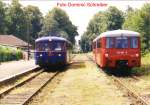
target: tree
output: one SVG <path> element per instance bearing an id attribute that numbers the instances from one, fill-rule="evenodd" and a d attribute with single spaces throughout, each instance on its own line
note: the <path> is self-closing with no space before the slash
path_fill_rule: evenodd
<path id="1" fill-rule="evenodd" d="M 68 16 L 65 11 L 64 11 L 59 8 L 53 8 L 45 17 L 43 21 L 43 25 L 42 30 L 40 33 L 40 35 L 45 35 L 56 36 L 60 36 L 66 38 L 72 42 L 74 45 L 75 41 L 75 36 L 78 35 L 77 28 L 75 25 L 73 25 L 71 21 L 70 21 Z"/>
<path id="2" fill-rule="evenodd" d="M 25 21 L 29 22 L 30 26 L 29 24 L 30 28 L 29 26 L 30 30 L 30 40 L 33 44 L 34 42 L 34 41 L 37 37 L 38 39 L 38 34 L 41 30 L 42 26 L 42 18 L 43 20 L 42 14 L 39 9 L 38 7 L 29 5 L 28 6 L 24 8 L 24 9 L 26 16 L 27 16 L 29 17 L 25 19 L 28 19 Z"/>
<path id="3" fill-rule="evenodd" d="M 146 4 L 141 8 L 140 13 L 141 20 L 140 27 L 141 25 L 140 30 L 142 32 L 139 32 L 143 35 L 144 39 L 143 37 L 143 42 L 145 42 L 145 49 L 146 49 L 150 50 L 150 3 L 148 4 L 149 3 Z"/>
<path id="4" fill-rule="evenodd" d="M 16 36 L 21 39 L 26 40 L 27 40 L 26 35 L 26 19 L 25 15 L 26 16 L 23 10 L 21 5 L 20 5 L 18 0 L 12 0 L 12 3 L 9 7 L 7 13 L 8 28 L 8 32 L 6 33 L 11 34 L 12 34 Z"/>
<path id="5" fill-rule="evenodd" d="M 80 45 L 84 53 L 85 52 L 90 51 L 91 49 L 93 39 L 95 38 L 101 33 L 105 31 L 106 31 L 106 21 L 105 23 L 106 18 L 104 14 L 104 12 L 100 12 L 96 13 L 90 21 L 87 28 L 87 29 L 86 33 L 85 31 L 81 38 L 81 40 Z"/>
<path id="6" fill-rule="evenodd" d="M 0 34 L 5 34 L 7 30 L 6 23 L 6 19 L 5 21 L 6 16 L 6 12 L 5 14 L 6 9 L 5 4 L 0 0 Z"/>
<path id="7" fill-rule="evenodd" d="M 80 44 L 83 51 L 85 50 L 85 47 L 84 46 L 88 47 L 87 48 L 86 50 L 89 51 L 92 45 L 92 40 L 98 36 L 99 35 L 101 35 L 99 34 L 108 30 L 112 30 L 121 29 L 122 27 L 122 25 L 124 21 L 124 17 L 123 12 L 119 10 L 115 7 L 109 7 L 106 11 L 102 12 L 101 11 L 95 14 L 91 20 L 90 21 L 87 27 L 87 31 L 85 32 L 84 33 L 81 39 L 81 44 Z"/>
<path id="8" fill-rule="evenodd" d="M 80 45 L 83 52 L 87 52 L 91 50 L 91 42 L 86 34 L 84 33 L 82 37 L 81 36 L 81 41 Z M 90 41 L 90 42 L 89 43 L 89 41 Z"/>
<path id="9" fill-rule="evenodd" d="M 106 18 L 107 30 L 115 30 L 123 28 L 122 27 L 122 23 L 123 25 L 124 19 L 123 12 L 119 10 L 115 7 L 112 7 L 112 6 L 108 8 L 109 9 L 105 11 Z"/>
<path id="10" fill-rule="evenodd" d="M 140 34 L 141 32 L 141 37 L 142 35 L 141 40 L 142 49 L 143 51 L 147 50 L 145 49 L 150 50 L 150 29 L 149 31 L 150 27 L 150 4 L 146 3 L 148 4 L 144 4 L 144 5 L 141 9 L 137 10 L 135 10 L 127 12 L 127 16 L 123 25 L 123 28 L 126 29 L 127 29 L 139 32 Z"/>

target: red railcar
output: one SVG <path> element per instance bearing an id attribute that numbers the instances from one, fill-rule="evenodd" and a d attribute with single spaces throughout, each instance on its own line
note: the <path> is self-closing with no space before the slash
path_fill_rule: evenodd
<path id="1" fill-rule="evenodd" d="M 95 61 L 99 66 L 103 68 L 108 67 L 112 68 L 119 67 L 128 67 L 130 68 L 135 67 L 139 67 L 141 64 L 140 46 L 140 34 L 136 32 L 127 30 L 113 30 L 115 31 L 111 31 L 105 32 L 103 33 L 93 40 L 92 49 L 93 47 L 93 56 Z"/>

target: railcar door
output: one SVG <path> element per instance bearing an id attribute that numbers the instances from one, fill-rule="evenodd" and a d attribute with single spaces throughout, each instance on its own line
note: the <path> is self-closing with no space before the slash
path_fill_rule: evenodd
<path id="1" fill-rule="evenodd" d="M 98 39 L 96 42 L 96 58 L 97 64 L 101 66 L 101 39 Z"/>
<path id="2" fill-rule="evenodd" d="M 92 46 L 93 52 L 93 58 L 95 62 L 96 60 L 96 42 L 93 42 Z"/>

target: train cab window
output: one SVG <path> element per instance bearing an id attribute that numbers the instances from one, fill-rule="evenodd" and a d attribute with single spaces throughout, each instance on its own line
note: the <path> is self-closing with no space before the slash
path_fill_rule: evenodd
<path id="1" fill-rule="evenodd" d="M 116 37 L 115 44 L 115 48 L 128 48 L 128 38 L 126 37 Z"/>
<path id="2" fill-rule="evenodd" d="M 136 37 L 131 37 L 130 40 L 130 48 L 138 48 L 138 38 Z"/>
<path id="3" fill-rule="evenodd" d="M 53 50 L 57 51 L 61 51 L 62 50 L 62 46 L 61 43 L 56 43 L 55 49 Z"/>
<path id="4" fill-rule="evenodd" d="M 65 49 L 64 42 L 53 42 L 52 49 L 54 51 L 61 51 Z"/>
<path id="5" fill-rule="evenodd" d="M 49 43 L 43 42 L 38 42 L 40 43 L 36 43 L 36 50 L 39 51 L 49 51 L 50 50 L 49 45 Z"/>
<path id="6" fill-rule="evenodd" d="M 110 38 L 106 38 L 106 48 L 113 48 L 114 44 L 114 41 L 112 37 L 108 37 Z"/>
<path id="7" fill-rule="evenodd" d="M 43 50 L 45 51 L 49 51 L 50 50 L 49 45 L 49 43 L 44 43 L 43 46 Z"/>

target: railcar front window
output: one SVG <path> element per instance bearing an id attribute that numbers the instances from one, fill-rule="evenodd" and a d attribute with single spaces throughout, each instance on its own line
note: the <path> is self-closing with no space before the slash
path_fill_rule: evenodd
<path id="1" fill-rule="evenodd" d="M 53 50 L 57 51 L 61 51 L 62 50 L 62 46 L 61 43 L 56 43 L 55 49 Z"/>
<path id="2" fill-rule="evenodd" d="M 64 42 L 54 42 L 52 48 L 53 51 L 60 51 L 64 50 L 65 46 L 64 47 Z"/>
<path id="3" fill-rule="evenodd" d="M 44 43 L 43 50 L 45 51 L 49 51 L 50 50 L 49 47 L 48 43 Z"/>
<path id="4" fill-rule="evenodd" d="M 138 38 L 136 37 L 131 37 L 130 40 L 130 47 L 133 48 L 138 48 Z"/>
<path id="5" fill-rule="evenodd" d="M 115 48 L 128 48 L 128 38 L 126 37 L 116 37 L 115 44 Z"/>
<path id="6" fill-rule="evenodd" d="M 49 51 L 50 49 L 49 43 L 41 42 L 40 43 L 36 43 L 36 50 L 39 51 Z"/>
<path id="7" fill-rule="evenodd" d="M 114 44 L 114 42 L 113 38 L 109 37 L 111 38 L 106 38 L 106 48 L 113 48 Z"/>

